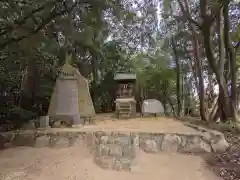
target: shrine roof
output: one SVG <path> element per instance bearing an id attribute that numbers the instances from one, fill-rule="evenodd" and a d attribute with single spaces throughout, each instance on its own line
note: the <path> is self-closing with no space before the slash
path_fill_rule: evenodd
<path id="1" fill-rule="evenodd" d="M 114 76 L 114 80 L 136 80 L 136 74 L 126 73 L 116 73 L 115 78 Z"/>

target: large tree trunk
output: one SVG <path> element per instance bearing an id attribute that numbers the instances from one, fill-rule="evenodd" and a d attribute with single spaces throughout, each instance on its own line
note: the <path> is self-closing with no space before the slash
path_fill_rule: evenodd
<path id="1" fill-rule="evenodd" d="M 97 64 L 97 56 L 93 54 L 92 57 L 91 66 L 92 64 L 92 73 L 93 77 L 92 84 L 92 97 L 93 103 L 96 107 L 97 103 L 96 105 L 97 101 L 97 91 L 98 93 L 97 86 L 98 76 L 97 71 L 98 73 Z"/>
<path id="2" fill-rule="evenodd" d="M 227 83 L 223 74 L 221 71 L 221 67 L 224 67 L 224 61 L 219 61 L 219 66 L 217 66 L 217 63 L 213 55 L 212 49 L 211 46 L 211 31 L 212 21 L 212 17 L 207 14 L 207 10 L 206 5 L 207 7 L 207 1 L 205 0 L 200 0 L 200 12 L 202 20 L 201 29 L 204 41 L 204 43 L 205 53 L 209 63 L 211 69 L 212 69 L 216 76 L 217 81 L 219 86 L 219 90 L 222 94 L 221 99 L 222 106 L 223 108 L 224 114 L 228 114 L 229 110 L 228 106 L 229 100 L 228 92 L 227 87 Z M 219 70 L 220 68 L 220 72 Z"/>
<path id="3" fill-rule="evenodd" d="M 218 98 L 219 100 L 219 96 L 215 96 L 217 97 L 214 97 L 212 104 L 212 107 L 210 108 L 209 119 L 213 121 L 216 121 L 219 117 L 218 108 L 219 110 L 218 102 L 219 102 Z"/>
<path id="4" fill-rule="evenodd" d="M 192 44 L 195 61 L 198 80 L 198 84 L 199 90 L 198 89 L 199 94 L 200 104 L 200 115 L 202 120 L 207 121 L 208 121 L 208 118 L 206 110 L 207 109 L 206 104 L 205 92 L 204 81 L 203 73 L 202 62 L 199 51 L 197 35 L 195 28 L 190 22 L 189 25 L 192 35 Z M 186 10 L 183 10 L 188 14 L 190 14 L 189 6 L 187 0 L 184 0 L 184 3 Z"/>
<path id="5" fill-rule="evenodd" d="M 227 52 L 231 54 L 229 54 L 229 59 L 231 55 L 231 71 L 234 70 L 231 73 L 232 84 L 233 86 L 232 90 L 233 96 L 232 98 L 229 97 L 228 90 L 227 82 L 225 78 L 224 73 L 221 72 L 225 64 L 223 59 L 218 62 L 220 63 L 217 63 L 215 57 L 214 57 L 211 45 L 212 38 L 211 37 L 211 28 L 213 23 L 215 19 L 215 14 L 216 10 L 221 10 L 221 6 L 219 6 L 219 4 L 211 6 L 212 14 L 209 14 L 209 9 L 207 0 L 200 0 L 200 11 L 201 23 L 199 23 L 192 19 L 191 15 L 189 10 L 185 10 L 188 8 L 187 4 L 187 0 L 184 0 L 185 4 L 185 8 L 181 0 L 178 0 L 178 2 L 184 15 L 185 19 L 189 21 L 191 25 L 197 25 L 200 29 L 202 33 L 203 37 L 204 47 L 206 56 L 211 69 L 212 69 L 216 77 L 219 87 L 220 94 L 221 94 L 218 102 L 222 104 L 219 106 L 219 110 L 223 112 L 221 112 L 222 119 L 223 117 L 229 114 L 229 104 L 231 108 L 234 116 L 236 115 L 236 112 L 233 107 L 236 106 L 236 96 L 235 98 L 236 92 L 236 87 L 235 89 L 236 83 L 236 71 L 236 67 L 233 52 L 230 45 L 231 45 L 229 31 L 228 5 L 229 1 L 224 2 L 224 7 L 225 19 L 228 23 L 225 26 L 225 33 L 229 34 L 227 35 L 228 39 L 225 38 L 225 43 L 229 44 L 228 45 Z M 233 118 L 236 119 L 236 117 Z M 232 73 L 235 72 L 234 74 Z"/>
<path id="6" fill-rule="evenodd" d="M 175 42 L 173 38 L 171 38 L 171 42 L 172 46 L 175 59 L 177 74 L 177 81 L 176 85 L 177 93 L 177 116 L 180 116 L 181 114 L 181 89 L 180 82 L 181 81 L 180 77 L 181 79 L 180 74 L 180 68 L 179 59 L 177 51 Z"/>
<path id="7" fill-rule="evenodd" d="M 208 121 L 208 119 L 206 109 L 207 109 L 206 104 L 205 90 L 204 83 L 203 70 L 202 66 L 202 62 L 200 58 L 198 45 L 196 32 L 195 31 L 192 26 L 192 35 L 193 41 L 192 39 L 193 44 L 193 47 L 196 65 L 197 74 L 198 78 L 199 90 L 200 108 L 200 115 L 202 120 L 207 121 Z"/>
<path id="8" fill-rule="evenodd" d="M 35 59 L 32 59 L 28 61 L 27 72 L 25 76 L 24 78 L 23 76 L 22 88 L 20 93 L 19 106 L 20 108 L 31 110 L 34 105 L 34 104 L 36 101 L 37 96 L 39 89 L 39 73 L 37 68 L 36 61 Z"/>
<path id="9" fill-rule="evenodd" d="M 206 55 L 207 58 L 210 66 L 214 73 L 215 73 L 216 77 L 219 87 L 219 91 L 223 92 L 222 93 L 221 101 L 223 104 L 223 110 L 225 114 L 228 114 L 229 110 L 228 106 L 229 100 L 228 92 L 227 88 L 227 84 L 225 80 L 224 74 L 220 73 L 216 65 L 215 58 L 214 60 L 213 54 L 211 49 L 210 36 L 210 28 L 205 27 L 202 31 L 204 39 L 204 44 Z M 221 66 L 220 64 L 219 66 Z"/>
<path id="10" fill-rule="evenodd" d="M 220 78 L 225 78 L 225 77 L 224 73 L 226 60 L 225 56 L 225 52 L 224 31 L 224 25 L 223 12 L 221 8 L 220 10 L 217 25 L 217 26 L 219 33 L 218 44 L 219 42 L 219 70 L 218 70 Z M 215 119 L 218 115 L 220 118 L 220 119 L 225 121 L 227 119 L 228 115 L 229 112 L 226 113 L 224 110 L 224 104 L 227 103 L 228 101 L 225 102 L 224 98 L 224 93 L 222 89 L 219 90 L 218 107 L 218 113 L 215 117 Z"/>
<path id="11" fill-rule="evenodd" d="M 199 86 L 197 77 L 196 68 L 193 61 L 192 60 L 191 56 L 188 51 L 187 48 L 187 44 L 184 44 L 184 47 L 183 47 L 186 54 L 187 54 L 188 62 L 188 66 L 189 68 L 192 72 L 195 83 L 195 87 L 197 90 L 198 95 L 199 93 Z"/>
<path id="12" fill-rule="evenodd" d="M 224 35 L 225 43 L 226 57 L 229 57 L 230 66 L 231 84 L 231 103 L 230 101 L 231 107 L 231 114 L 234 121 L 239 121 L 237 111 L 237 90 L 236 83 L 237 79 L 236 76 L 237 72 L 236 61 L 236 57 L 234 51 L 234 49 L 231 43 L 231 37 L 229 31 L 230 22 L 229 21 L 229 10 L 228 5 L 229 7 L 229 3 L 228 1 L 224 1 L 223 13 L 224 19 Z"/>

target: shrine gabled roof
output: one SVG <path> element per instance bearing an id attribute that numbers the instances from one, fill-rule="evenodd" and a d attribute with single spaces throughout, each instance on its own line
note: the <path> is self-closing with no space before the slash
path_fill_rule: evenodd
<path id="1" fill-rule="evenodd" d="M 136 80 L 136 74 L 126 73 L 116 73 L 115 78 L 114 76 L 114 80 Z"/>

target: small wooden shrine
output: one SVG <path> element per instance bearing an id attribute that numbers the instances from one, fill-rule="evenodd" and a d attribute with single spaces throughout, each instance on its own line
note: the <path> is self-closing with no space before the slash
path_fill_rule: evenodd
<path id="1" fill-rule="evenodd" d="M 136 109 L 135 90 L 136 76 L 135 74 L 125 73 L 117 73 L 114 78 L 114 79 L 116 82 L 117 87 L 116 88 L 116 99 L 115 103 L 116 107 L 116 114 L 118 118 L 121 117 L 134 117 L 136 114 Z"/>

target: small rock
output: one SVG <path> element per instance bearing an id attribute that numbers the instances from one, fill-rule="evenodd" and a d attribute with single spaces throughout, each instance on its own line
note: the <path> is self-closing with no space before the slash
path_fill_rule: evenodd
<path id="1" fill-rule="evenodd" d="M 31 133 L 32 134 L 23 134 L 19 133 L 21 134 L 16 134 L 13 140 L 12 139 L 12 144 L 16 146 L 35 146 L 36 140 L 35 134 Z"/>
<path id="2" fill-rule="evenodd" d="M 115 161 L 115 158 L 111 157 L 106 157 L 102 156 L 100 157 L 95 157 L 94 159 L 95 163 L 101 167 L 101 168 L 108 169 L 112 169 L 114 165 Z"/>
<path id="3" fill-rule="evenodd" d="M 163 140 L 164 136 L 163 134 L 155 134 L 157 135 L 153 135 L 152 138 L 153 139 L 156 141 L 159 146 L 161 145 Z"/>
<path id="4" fill-rule="evenodd" d="M 42 136 L 36 138 L 36 142 L 35 147 L 45 147 L 49 146 L 50 137 L 46 135 Z"/>
<path id="5" fill-rule="evenodd" d="M 7 143 L 11 143 L 12 141 L 15 137 L 15 133 L 11 132 L 7 132 L 1 135 L 3 135 L 5 139 L 6 144 Z"/>
<path id="6" fill-rule="evenodd" d="M 131 159 L 130 159 L 123 157 L 119 159 L 121 163 L 121 164 L 123 170 L 131 171 Z"/>
<path id="7" fill-rule="evenodd" d="M 158 148 L 157 144 L 155 140 L 147 140 L 143 143 L 143 147 L 142 147 L 145 152 L 150 153 L 157 153 L 158 152 Z"/>
<path id="8" fill-rule="evenodd" d="M 124 146 L 129 145 L 130 145 L 131 141 L 130 137 L 131 138 L 132 137 L 127 136 L 123 136 L 121 137 L 117 137 L 114 142 L 116 144 Z"/>
<path id="9" fill-rule="evenodd" d="M 51 127 L 58 128 L 63 128 L 72 127 L 73 121 L 73 117 L 68 115 L 56 115 L 52 116 L 49 116 L 49 124 Z"/>
<path id="10" fill-rule="evenodd" d="M 95 141 L 96 143 L 97 138 L 95 136 L 92 132 L 88 132 L 85 137 L 85 140 L 87 147 L 92 148 L 96 146 Z"/>
<path id="11" fill-rule="evenodd" d="M 140 145 L 140 136 L 136 135 L 132 135 L 131 138 L 131 144 L 135 147 L 139 147 Z"/>
<path id="12" fill-rule="evenodd" d="M 211 145 L 214 152 L 224 151 L 225 150 L 229 147 L 229 143 L 224 139 L 226 138 L 223 138 L 221 139 L 216 142 L 215 143 L 211 141 Z"/>
<path id="13" fill-rule="evenodd" d="M 217 131 L 213 131 L 213 130 L 207 133 L 203 134 L 204 138 L 206 138 L 210 143 L 214 152 L 222 151 L 226 150 L 229 146 L 229 143 L 227 142 L 223 133 Z"/>
<path id="14" fill-rule="evenodd" d="M 174 134 L 166 134 L 163 139 L 162 146 L 162 151 L 169 152 L 177 152 L 179 148 L 181 142 L 181 138 L 178 136 Z"/>
<path id="15" fill-rule="evenodd" d="M 61 121 L 54 121 L 51 126 L 53 128 L 61 128 L 62 126 Z"/>
<path id="16" fill-rule="evenodd" d="M 109 147 L 105 146 L 107 145 L 101 144 L 97 147 L 96 154 L 96 156 L 108 156 L 109 155 L 109 151 L 110 151 Z"/>
<path id="17" fill-rule="evenodd" d="M 57 148 L 65 148 L 70 146 L 70 142 L 69 142 L 68 138 L 64 137 L 59 137 L 61 136 L 53 138 L 51 138 L 53 139 L 49 141 L 53 141 L 51 143 L 52 147 Z"/>
<path id="18" fill-rule="evenodd" d="M 27 174 L 26 172 L 20 171 L 18 172 L 12 172 L 6 175 L 3 175 L 3 180 L 16 180 L 25 179 L 25 178 Z M 1 176 L 0 178 L 2 179 Z"/>
<path id="19" fill-rule="evenodd" d="M 121 146 L 112 144 L 112 145 L 107 146 L 110 148 L 109 156 L 120 157 L 123 155 L 123 151 Z"/>
<path id="20" fill-rule="evenodd" d="M 73 146 L 76 142 L 79 138 L 80 139 L 78 135 L 76 134 L 71 134 L 73 135 L 69 135 L 68 138 L 70 145 L 71 146 Z"/>
<path id="21" fill-rule="evenodd" d="M 106 132 L 102 131 L 97 131 L 94 133 L 97 138 L 101 138 L 101 137 L 106 135 Z"/>
<path id="22" fill-rule="evenodd" d="M 36 129 L 36 125 L 34 120 L 32 120 L 24 124 L 23 125 L 21 128 L 23 130 Z"/>
<path id="23" fill-rule="evenodd" d="M 136 155 L 134 147 L 126 146 L 124 147 L 123 148 L 123 157 L 134 158 Z"/>
<path id="24" fill-rule="evenodd" d="M 204 138 L 205 139 L 210 142 L 212 137 L 212 135 L 208 132 L 202 132 L 201 134 Z"/>
<path id="25" fill-rule="evenodd" d="M 211 152 L 211 146 L 203 140 L 202 141 L 201 137 L 195 136 L 196 137 L 192 137 L 185 140 L 183 140 L 188 142 L 184 145 L 183 146 L 180 150 L 180 152 L 187 153 L 198 153 Z M 187 138 L 186 136 L 185 138 Z"/>
<path id="26" fill-rule="evenodd" d="M 120 160 L 115 160 L 115 164 L 114 162 L 112 169 L 119 171 L 123 169 L 122 164 Z"/>
<path id="27" fill-rule="evenodd" d="M 105 144 L 109 143 L 108 142 L 109 137 L 107 136 L 101 136 L 100 141 L 100 143 Z"/>

